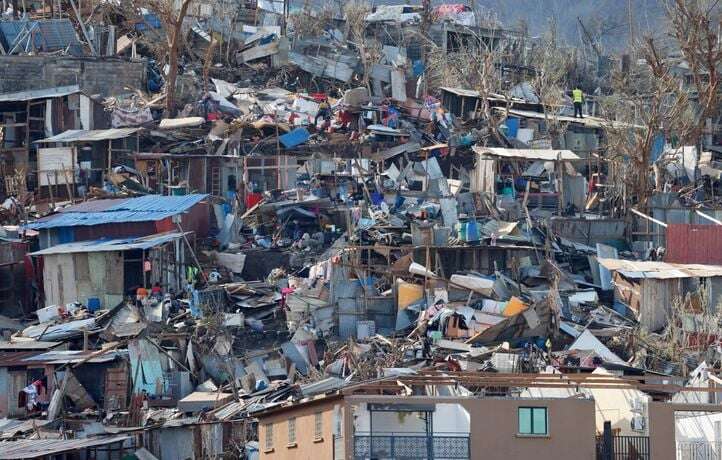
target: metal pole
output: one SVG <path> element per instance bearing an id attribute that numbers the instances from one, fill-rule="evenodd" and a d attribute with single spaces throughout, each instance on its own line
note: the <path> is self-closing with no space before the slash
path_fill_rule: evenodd
<path id="1" fill-rule="evenodd" d="M 78 20 L 81 30 L 87 42 L 93 56 L 97 56 L 98 54 L 91 40 L 90 40 L 88 32 L 82 19 L 82 17 L 76 5 L 74 0 L 70 0 L 70 3 Z"/>
<path id="2" fill-rule="evenodd" d="M 208 279 L 203 271 L 202 267 L 197 258 L 195 252 L 187 239 L 186 234 L 182 228 L 180 223 L 178 222 L 176 225 L 181 234 L 183 239 L 187 246 L 193 258 L 194 262 L 197 266 L 199 270 L 201 275 L 206 283 L 208 283 Z"/>
<path id="3" fill-rule="evenodd" d="M 718 225 L 722 225 L 722 221 L 719 220 L 700 211 L 701 210 L 696 210 L 695 212 L 701 217 L 714 223 Z"/>

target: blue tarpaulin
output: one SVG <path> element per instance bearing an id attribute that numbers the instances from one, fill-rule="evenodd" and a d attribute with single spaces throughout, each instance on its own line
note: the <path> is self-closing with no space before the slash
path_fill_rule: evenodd
<path id="1" fill-rule="evenodd" d="M 309 131 L 304 128 L 299 128 L 279 137 L 280 142 L 282 143 L 285 148 L 292 148 L 301 144 L 305 143 L 310 137 Z"/>
<path id="2" fill-rule="evenodd" d="M 161 22 L 158 16 L 149 12 L 148 14 L 143 14 L 143 22 L 140 22 L 135 25 L 136 30 L 141 32 L 150 29 L 148 28 L 157 29 L 161 29 Z"/>
<path id="3" fill-rule="evenodd" d="M 507 133 L 507 137 L 512 138 L 516 138 L 517 136 L 520 125 L 520 119 L 513 117 L 508 117 L 505 122 L 508 130 Z"/>

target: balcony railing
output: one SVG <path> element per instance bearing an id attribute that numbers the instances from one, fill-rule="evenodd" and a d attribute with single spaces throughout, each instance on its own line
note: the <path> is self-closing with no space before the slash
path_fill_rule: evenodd
<path id="1" fill-rule="evenodd" d="M 372 434 L 366 433 L 356 433 L 354 437 L 354 460 L 409 459 L 427 459 L 470 460 L 470 439 L 468 434 L 455 434 L 395 433 L 391 434 L 387 433 Z"/>
<path id="2" fill-rule="evenodd" d="M 695 441 L 681 441 L 676 444 L 677 451 L 676 460 L 722 460 L 722 443 L 715 442 Z"/>

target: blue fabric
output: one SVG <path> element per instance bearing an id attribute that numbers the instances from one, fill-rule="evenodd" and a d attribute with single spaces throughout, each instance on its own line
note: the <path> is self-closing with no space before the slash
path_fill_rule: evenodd
<path id="1" fill-rule="evenodd" d="M 201 318 L 202 314 L 200 308 L 198 307 L 199 303 L 199 296 L 198 291 L 194 289 L 192 295 L 191 299 L 190 306 L 191 313 L 194 318 Z"/>
<path id="2" fill-rule="evenodd" d="M 517 136 L 520 124 L 520 119 L 513 117 L 508 117 L 505 122 L 507 129 L 507 137 L 512 138 L 517 138 Z"/>

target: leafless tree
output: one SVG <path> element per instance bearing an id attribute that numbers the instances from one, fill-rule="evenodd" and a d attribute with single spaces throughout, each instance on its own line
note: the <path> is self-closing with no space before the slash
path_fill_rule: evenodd
<path id="1" fill-rule="evenodd" d="M 623 178 L 626 189 L 623 193 L 627 203 L 645 207 L 653 190 L 661 190 L 663 185 L 662 162 L 652 163 L 653 148 L 658 134 L 687 131 L 690 121 L 690 109 L 688 93 L 682 89 L 671 68 L 670 61 L 654 39 L 647 38 L 635 48 L 640 60 L 627 71 L 616 71 L 612 76 L 613 95 L 601 99 L 602 112 L 609 121 L 605 125 L 607 144 L 607 159 L 612 163 L 615 173 Z M 650 173 L 653 169 L 655 177 L 653 187 L 650 181 Z"/>
<path id="2" fill-rule="evenodd" d="M 312 37 L 320 37 L 327 26 L 331 24 L 334 17 L 334 12 L 331 7 L 327 7 L 319 9 L 314 9 L 307 2 L 302 9 L 295 11 L 289 15 L 289 25 L 293 33 L 291 38 L 294 40 Z"/>
<path id="3" fill-rule="evenodd" d="M 141 8 L 145 8 L 157 15 L 163 26 L 165 33 L 165 42 L 156 44 L 157 57 L 168 64 L 169 70 L 166 79 L 166 110 L 169 116 L 174 116 L 176 109 L 175 97 L 176 83 L 178 72 L 179 57 L 183 49 L 184 40 L 183 33 L 183 23 L 193 0 L 181 0 L 179 4 L 173 0 L 130 0 L 124 3 L 127 12 L 138 14 Z"/>
<path id="4" fill-rule="evenodd" d="M 722 7 L 717 0 L 667 0 L 667 13 L 671 27 L 670 34 L 674 37 L 682 57 L 689 68 L 688 74 L 691 78 L 691 89 L 695 96 L 695 114 L 694 122 L 688 131 L 680 134 L 686 143 L 698 143 L 708 119 L 719 111 L 721 78 L 719 65 L 722 61 L 722 50 L 719 34 L 722 17 Z"/>
<path id="5" fill-rule="evenodd" d="M 498 40 L 482 37 L 477 29 L 466 29 L 466 38 L 453 50 L 446 50 L 430 41 L 426 64 L 427 84 L 429 88 L 437 88 L 442 86 L 455 87 L 477 91 L 479 103 L 476 109 L 476 113 L 487 125 L 491 134 L 499 141 L 499 128 L 506 117 L 505 112 L 495 110 L 492 98 L 501 96 L 505 97 L 504 84 L 499 66 L 505 59 L 503 47 L 498 46 Z M 488 24 L 499 24 L 494 17 L 489 17 L 484 21 Z M 484 142 L 488 141 L 488 135 Z"/>
<path id="6" fill-rule="evenodd" d="M 545 121 L 552 146 L 559 149 L 559 139 L 564 134 L 567 124 L 560 121 L 560 117 L 566 104 L 566 99 L 564 93 L 572 67 L 572 60 L 565 49 L 561 48 L 557 42 L 554 24 L 551 24 L 549 29 L 535 45 L 531 55 L 531 65 L 534 69 L 533 75 L 529 82 L 543 109 Z"/>
<path id="7" fill-rule="evenodd" d="M 353 0 L 345 4 L 344 9 L 344 14 L 346 21 L 348 39 L 358 50 L 364 70 L 363 71 L 363 84 L 371 94 L 370 79 L 371 69 L 373 64 L 379 61 L 382 55 L 380 44 L 367 35 L 365 18 L 372 10 L 371 5 L 365 1 L 361 0 Z"/>
<path id="8" fill-rule="evenodd" d="M 720 8 L 715 0 L 670 0 L 666 3 L 669 27 L 666 32 L 671 41 L 666 47 L 662 45 L 663 40 L 647 37 L 634 47 L 633 56 L 640 58 L 644 65 L 634 65 L 627 73 L 617 72 L 613 78 L 614 95 L 605 100 L 606 116 L 619 122 L 607 125 L 606 130 L 610 157 L 627 186 L 627 203 L 644 206 L 652 192 L 661 190 L 664 184 L 664 166 L 673 159 L 665 156 L 652 163 L 652 152 L 656 137 L 662 134 L 667 138 L 674 136 L 684 145 L 699 144 L 707 121 L 719 111 L 721 78 L 718 67 L 722 57 L 718 34 Z M 654 183 L 650 184 L 650 170 L 654 172 Z"/>

